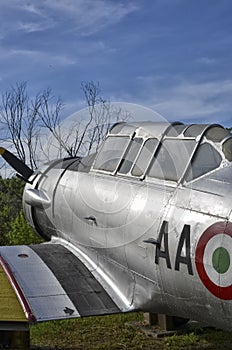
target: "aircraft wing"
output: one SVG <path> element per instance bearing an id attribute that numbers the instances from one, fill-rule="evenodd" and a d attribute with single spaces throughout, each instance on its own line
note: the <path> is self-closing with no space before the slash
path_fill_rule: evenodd
<path id="1" fill-rule="evenodd" d="M 65 245 L 53 243 L 25 246 L 0 247 L 0 280 L 1 284 L 0 297 L 0 320 L 23 320 L 23 314 L 30 323 L 50 320 L 72 318 L 95 315 L 118 313 L 122 312 L 121 308 L 117 305 L 112 296 L 114 292 L 109 294 L 97 280 L 83 262 L 69 249 Z M 21 311 L 16 312 L 21 306 Z"/>

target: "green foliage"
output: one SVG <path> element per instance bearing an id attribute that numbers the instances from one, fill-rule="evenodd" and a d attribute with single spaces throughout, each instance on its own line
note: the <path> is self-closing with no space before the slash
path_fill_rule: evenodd
<path id="1" fill-rule="evenodd" d="M 22 195 L 24 184 L 20 179 L 16 178 L 10 178 L 4 179 L 0 176 L 0 245 L 4 245 L 8 244 L 7 237 L 8 232 L 11 230 L 11 225 L 12 221 L 18 216 L 20 211 L 22 208 Z"/>
<path id="2" fill-rule="evenodd" d="M 105 316 L 89 317 L 81 319 L 72 319 L 60 321 L 54 321 L 42 323 L 30 327 L 31 335 L 31 344 L 33 344 L 33 349 L 38 350 L 46 349 L 51 350 L 60 349 L 64 350 L 79 349 L 103 350 L 129 349 L 137 350 L 141 349 L 146 350 L 203 350 L 231 350 L 232 337 L 232 333 L 214 330 L 207 328 L 195 327 L 187 333 L 164 338 L 158 338 L 146 335 L 139 328 L 128 326 L 128 322 L 132 324 L 137 323 L 143 326 L 143 313 L 131 313 L 127 314 L 111 315 Z"/>
<path id="3" fill-rule="evenodd" d="M 10 231 L 9 231 L 6 236 L 8 245 L 21 245 L 25 244 L 27 245 L 31 244 L 40 243 L 41 239 L 37 236 L 29 225 L 26 221 L 22 210 L 21 209 L 19 213 L 16 217 L 16 218 L 11 221 L 10 226 Z"/>
<path id="4" fill-rule="evenodd" d="M 15 177 L 11 178 L 4 178 L 0 177 L 0 245 L 7 245 L 30 244 L 37 243 L 41 241 L 35 234 L 26 221 L 23 214 L 22 207 L 22 199 L 23 189 L 25 184 L 22 180 Z"/>
<path id="5" fill-rule="evenodd" d="M 197 335 L 193 332 L 190 332 L 192 333 L 181 335 L 174 335 L 165 339 L 165 348 L 168 349 L 177 350 L 188 346 L 192 346 L 198 344 L 200 340 L 199 336 Z"/>
<path id="6" fill-rule="evenodd" d="M 137 313 L 131 314 L 123 314 L 108 316 L 99 316 L 73 320 L 55 321 L 43 323 L 31 327 L 31 343 L 35 346 L 39 346 L 39 350 L 46 346 L 49 349 L 83 349 L 99 350 L 144 349 L 156 349 L 163 350 L 163 347 L 158 347 L 159 341 L 155 339 L 149 339 L 144 335 L 132 327 L 125 326 L 125 322 L 140 320 L 143 318 L 143 314 Z"/>

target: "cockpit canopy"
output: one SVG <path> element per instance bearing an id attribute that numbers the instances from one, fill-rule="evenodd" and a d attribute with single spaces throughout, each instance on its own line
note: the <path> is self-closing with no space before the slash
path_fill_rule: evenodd
<path id="1" fill-rule="evenodd" d="M 134 124 L 122 123 L 115 124 L 111 129 L 106 139 L 96 157 L 92 170 L 99 172 L 108 173 L 114 175 L 127 176 L 143 180 L 146 176 L 146 179 L 161 181 L 165 180 L 174 183 L 191 181 L 203 176 L 228 163 L 232 162 L 232 135 L 230 131 L 219 125 L 210 125 L 196 124 L 186 125 L 179 123 L 174 123 L 170 124 L 166 123 L 143 122 Z"/>

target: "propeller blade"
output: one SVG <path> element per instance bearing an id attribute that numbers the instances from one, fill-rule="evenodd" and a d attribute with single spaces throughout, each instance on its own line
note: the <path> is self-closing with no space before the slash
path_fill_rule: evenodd
<path id="1" fill-rule="evenodd" d="M 4 148 L 2 147 L 0 147 L 0 154 L 9 165 L 13 168 L 26 180 L 28 180 L 31 175 L 33 174 L 33 170 L 31 169 L 23 162 L 10 152 Z"/>

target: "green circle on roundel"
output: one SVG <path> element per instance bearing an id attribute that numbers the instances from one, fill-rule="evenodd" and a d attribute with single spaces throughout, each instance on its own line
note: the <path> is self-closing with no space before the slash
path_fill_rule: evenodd
<path id="1" fill-rule="evenodd" d="M 224 248 L 222 247 L 218 247 L 214 252 L 212 258 L 212 263 L 214 268 L 219 274 L 223 274 L 227 272 L 230 266 L 230 255 L 228 251 Z"/>

